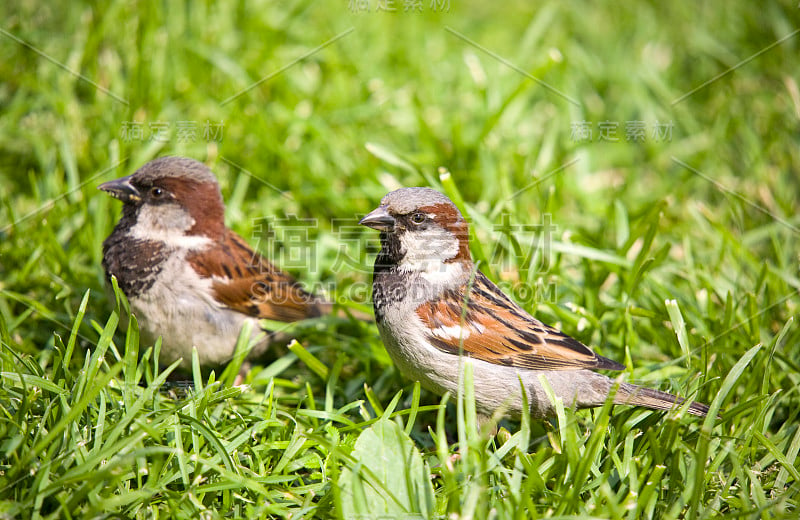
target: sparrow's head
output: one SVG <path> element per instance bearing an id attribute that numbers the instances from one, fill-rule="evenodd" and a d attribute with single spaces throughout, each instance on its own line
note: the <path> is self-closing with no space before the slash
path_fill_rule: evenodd
<path id="1" fill-rule="evenodd" d="M 434 271 L 446 269 L 446 264 L 458 263 L 471 264 L 472 260 L 469 249 L 468 224 L 457 208 L 448 197 L 433 189 L 420 187 L 398 189 L 387 194 L 382 200 L 380 206 L 364 217 L 359 224 L 381 231 L 382 248 L 380 261 L 390 265 L 395 265 L 406 271 Z"/>
<path id="2" fill-rule="evenodd" d="M 180 157 L 162 157 L 149 162 L 131 175 L 101 184 L 98 188 L 123 202 L 123 219 L 142 236 L 151 233 L 154 240 L 167 234 L 174 236 L 179 235 L 218 237 L 224 230 L 224 207 L 218 183 L 213 173 L 203 164 L 192 159 Z"/>

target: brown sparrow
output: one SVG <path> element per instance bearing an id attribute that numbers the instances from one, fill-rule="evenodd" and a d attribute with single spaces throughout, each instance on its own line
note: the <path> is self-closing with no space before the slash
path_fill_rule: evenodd
<path id="1" fill-rule="evenodd" d="M 319 316 L 330 311 L 331 305 L 308 293 L 293 279 L 251 249 L 243 239 L 224 225 L 224 202 L 215 175 L 202 163 L 183 157 L 162 157 L 147 163 L 131 175 L 102 184 L 98 188 L 123 202 L 122 216 L 111 234 L 103 243 L 103 264 L 107 277 L 115 276 L 121 289 L 128 298 L 132 312 L 137 318 L 144 342 L 151 342 L 161 335 L 160 363 L 169 364 L 180 358 L 185 369 L 191 367 L 192 347 L 197 347 L 201 366 L 223 365 L 232 358 L 238 336 L 245 322 L 253 322 L 253 338 L 263 336 L 248 354 L 249 360 L 262 355 L 277 335 L 264 334 L 258 324 L 259 319 L 290 322 Z"/>
<path id="2" fill-rule="evenodd" d="M 598 355 L 582 343 L 536 319 L 511 300 L 473 264 L 469 247 L 468 224 L 454 204 L 443 194 L 428 188 L 403 188 L 389 193 L 382 200 L 380 206 L 362 219 L 360 224 L 379 230 L 382 248 L 375 262 L 373 285 L 373 302 L 377 325 L 389 354 L 402 373 L 435 393 L 458 392 L 464 359 L 472 361 L 476 408 L 481 415 L 490 416 L 500 408 L 513 417 L 519 417 L 524 408 L 519 382 L 525 387 L 533 417 L 553 416 L 555 409 L 541 380 L 546 381 L 565 406 L 582 408 L 602 406 L 617 382 L 592 370 L 624 370 L 624 365 Z M 683 398 L 621 381 L 613 398 L 614 403 L 669 410 L 685 402 Z M 693 402 L 688 405 L 688 413 L 704 417 L 709 407 Z"/>

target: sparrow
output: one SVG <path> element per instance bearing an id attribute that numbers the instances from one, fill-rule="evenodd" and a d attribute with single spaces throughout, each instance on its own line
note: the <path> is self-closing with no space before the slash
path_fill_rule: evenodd
<path id="1" fill-rule="evenodd" d="M 185 157 L 162 157 L 147 163 L 131 175 L 101 184 L 98 188 L 123 202 L 122 215 L 114 230 L 103 243 L 103 265 L 107 278 L 115 277 L 139 324 L 142 340 L 152 342 L 161 335 L 160 363 L 168 365 L 181 358 L 183 369 L 191 368 L 192 348 L 196 346 L 201 366 L 222 366 L 232 359 L 239 334 L 246 321 L 253 323 L 253 339 L 259 339 L 246 358 L 254 359 L 264 354 L 270 344 L 281 338 L 279 334 L 264 333 L 259 325 L 260 318 L 287 323 L 317 317 L 330 312 L 332 305 L 307 292 L 289 275 L 283 272 L 256 252 L 237 234 L 226 227 L 224 220 L 224 204 L 216 177 L 203 163 Z"/>
<path id="2" fill-rule="evenodd" d="M 531 416 L 540 418 L 555 415 L 555 406 L 547 394 L 543 379 L 565 406 L 581 408 L 602 406 L 616 387 L 613 399 L 614 404 L 636 405 L 659 410 L 670 410 L 686 402 L 682 398 L 663 392 L 612 379 L 594 370 L 624 370 L 625 366 L 597 354 L 590 348 L 564 333 L 537 320 L 508 297 L 475 266 L 470 253 L 467 222 L 452 201 L 440 192 L 429 188 L 400 188 L 387 194 L 378 207 L 363 218 L 360 224 L 380 231 L 381 248 L 374 265 L 372 293 L 376 323 L 386 348 L 400 372 L 434 393 L 457 393 L 465 359 L 472 363 L 476 411 L 485 418 L 499 410 L 516 419 L 524 412 L 520 381 L 528 397 Z M 687 409 L 690 414 L 704 417 L 709 407 L 692 401 Z"/>

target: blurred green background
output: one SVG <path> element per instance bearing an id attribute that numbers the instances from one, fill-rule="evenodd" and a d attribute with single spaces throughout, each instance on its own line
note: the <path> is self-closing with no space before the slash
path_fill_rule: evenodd
<path id="1" fill-rule="evenodd" d="M 14 2 L 4 4 L 0 51 L 0 177 L 3 289 L 0 310 L 34 352 L 51 336 L 47 316 L 67 324 L 84 289 L 102 287 L 101 242 L 113 226 L 119 205 L 94 189 L 100 182 L 130 173 L 154 156 L 183 154 L 208 163 L 220 177 L 229 224 L 248 238 L 261 220 L 291 215 L 317 221 L 312 230 L 314 269 L 293 269 L 305 283 L 327 282 L 326 288 L 368 283 L 375 236 L 351 229 L 357 217 L 369 211 L 386 191 L 405 185 L 438 185 L 438 168 L 447 168 L 467 203 L 491 271 L 522 270 L 523 283 L 555 276 L 561 298 L 583 304 L 585 276 L 601 284 L 608 273 L 588 265 L 562 276 L 548 266 L 577 257 L 540 259 L 531 265 L 495 253 L 507 236 L 502 226 L 538 225 L 547 213 L 556 227 L 554 238 L 634 260 L 646 214 L 657 206 L 662 213 L 653 249 L 669 244 L 669 255 L 681 261 L 662 278 L 698 291 L 702 277 L 719 305 L 730 291 L 754 291 L 765 265 L 781 270 L 784 287 L 758 300 L 764 307 L 796 287 L 797 213 L 800 98 L 796 65 L 798 8 L 790 3 L 647 4 L 543 3 L 513 2 L 500 6 L 454 1 L 393 2 L 355 1 L 331 3 L 74 3 L 69 6 Z M 332 273 L 342 247 L 353 262 Z M 695 255 L 703 270 L 692 272 Z"/>

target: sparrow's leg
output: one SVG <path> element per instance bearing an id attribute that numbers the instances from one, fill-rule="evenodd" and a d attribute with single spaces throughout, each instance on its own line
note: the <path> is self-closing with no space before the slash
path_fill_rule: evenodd
<path id="1" fill-rule="evenodd" d="M 247 360 L 243 361 L 237 374 L 234 380 L 233 384 L 235 387 L 243 384 L 245 378 L 252 368 L 252 364 Z"/>
<path id="2" fill-rule="evenodd" d="M 497 419 L 490 415 L 478 413 L 477 416 L 477 424 L 478 430 L 482 435 L 486 434 L 490 437 L 496 436 L 498 431 L 498 423 Z"/>

